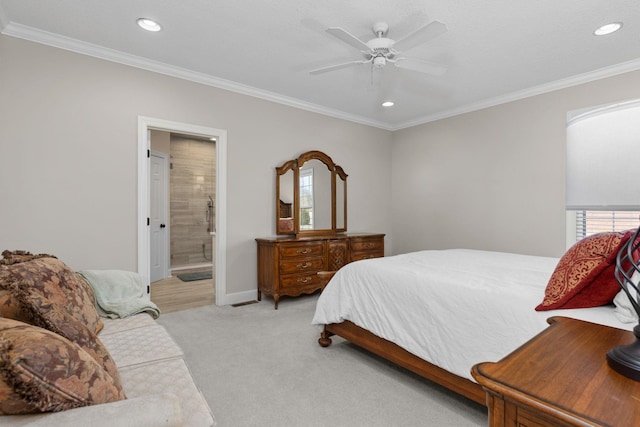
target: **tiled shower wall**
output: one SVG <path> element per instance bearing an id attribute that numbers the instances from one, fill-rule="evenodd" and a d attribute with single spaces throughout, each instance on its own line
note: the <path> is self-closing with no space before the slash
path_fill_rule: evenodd
<path id="1" fill-rule="evenodd" d="M 211 225 L 215 228 L 215 177 L 216 151 L 214 142 L 198 140 L 172 134 L 170 142 L 170 212 L 171 224 L 170 247 L 171 268 L 181 267 L 212 262 L 212 237 L 208 231 L 207 210 L 208 195 L 213 201 Z"/>

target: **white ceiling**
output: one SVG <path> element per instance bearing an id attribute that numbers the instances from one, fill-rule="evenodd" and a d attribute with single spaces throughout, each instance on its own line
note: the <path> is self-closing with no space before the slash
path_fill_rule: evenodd
<path id="1" fill-rule="evenodd" d="M 393 130 L 640 68 L 640 1 L 635 0 L 311 0 L 18 0 L 0 0 L 0 28 L 3 33 L 208 84 L 385 129 Z M 433 76 L 388 66 L 372 74 L 370 65 L 360 65 L 318 75 L 310 75 L 309 70 L 360 58 L 358 50 L 323 31 L 329 27 L 341 27 L 365 41 L 373 37 L 370 26 L 382 20 L 390 25 L 388 37 L 396 40 L 432 20 L 443 22 L 449 29 L 446 33 L 408 51 L 406 55 L 446 64 L 449 70 L 442 76 Z M 163 32 L 146 33 L 135 25 L 138 17 L 152 18 L 163 24 Z M 595 37 L 592 32 L 600 25 L 616 21 L 624 22 L 622 30 L 607 36 Z M 395 107 L 385 108 L 379 104 L 386 100 L 394 100 Z"/>

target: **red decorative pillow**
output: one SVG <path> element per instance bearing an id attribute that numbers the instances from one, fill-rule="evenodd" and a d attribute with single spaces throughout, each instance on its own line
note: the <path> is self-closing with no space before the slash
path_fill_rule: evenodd
<path id="1" fill-rule="evenodd" d="M 632 235 L 632 230 L 622 233 L 614 232 L 594 234 L 583 239 L 576 243 L 563 255 L 555 269 L 547 285 L 543 301 L 535 309 L 541 311 L 557 309 L 584 308 L 600 306 L 612 303 L 613 299 L 620 289 L 614 275 L 615 265 L 617 253 Z"/>

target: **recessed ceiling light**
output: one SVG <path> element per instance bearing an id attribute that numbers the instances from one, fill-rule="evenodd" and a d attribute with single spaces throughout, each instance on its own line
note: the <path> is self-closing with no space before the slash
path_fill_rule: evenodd
<path id="1" fill-rule="evenodd" d="M 384 107 L 390 107 L 394 105 L 394 102 L 392 101 L 386 101 L 381 104 Z"/>
<path id="2" fill-rule="evenodd" d="M 148 31 L 157 32 L 161 30 L 162 28 L 160 24 L 153 20 L 148 18 L 140 18 L 137 20 L 137 24 L 142 28 Z"/>
<path id="3" fill-rule="evenodd" d="M 615 23 L 610 23 L 602 26 L 598 28 L 594 31 L 594 35 L 600 36 L 610 34 L 614 32 L 619 30 L 622 26 L 622 22 L 613 22 Z"/>

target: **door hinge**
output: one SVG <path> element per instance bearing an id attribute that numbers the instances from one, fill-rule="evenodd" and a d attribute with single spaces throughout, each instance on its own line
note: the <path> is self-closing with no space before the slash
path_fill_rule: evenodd
<path id="1" fill-rule="evenodd" d="M 151 225 L 150 224 L 150 219 L 151 218 L 147 217 L 147 226 Z"/>
<path id="2" fill-rule="evenodd" d="M 148 148 L 147 153 L 147 158 L 150 158 L 150 151 Z"/>

